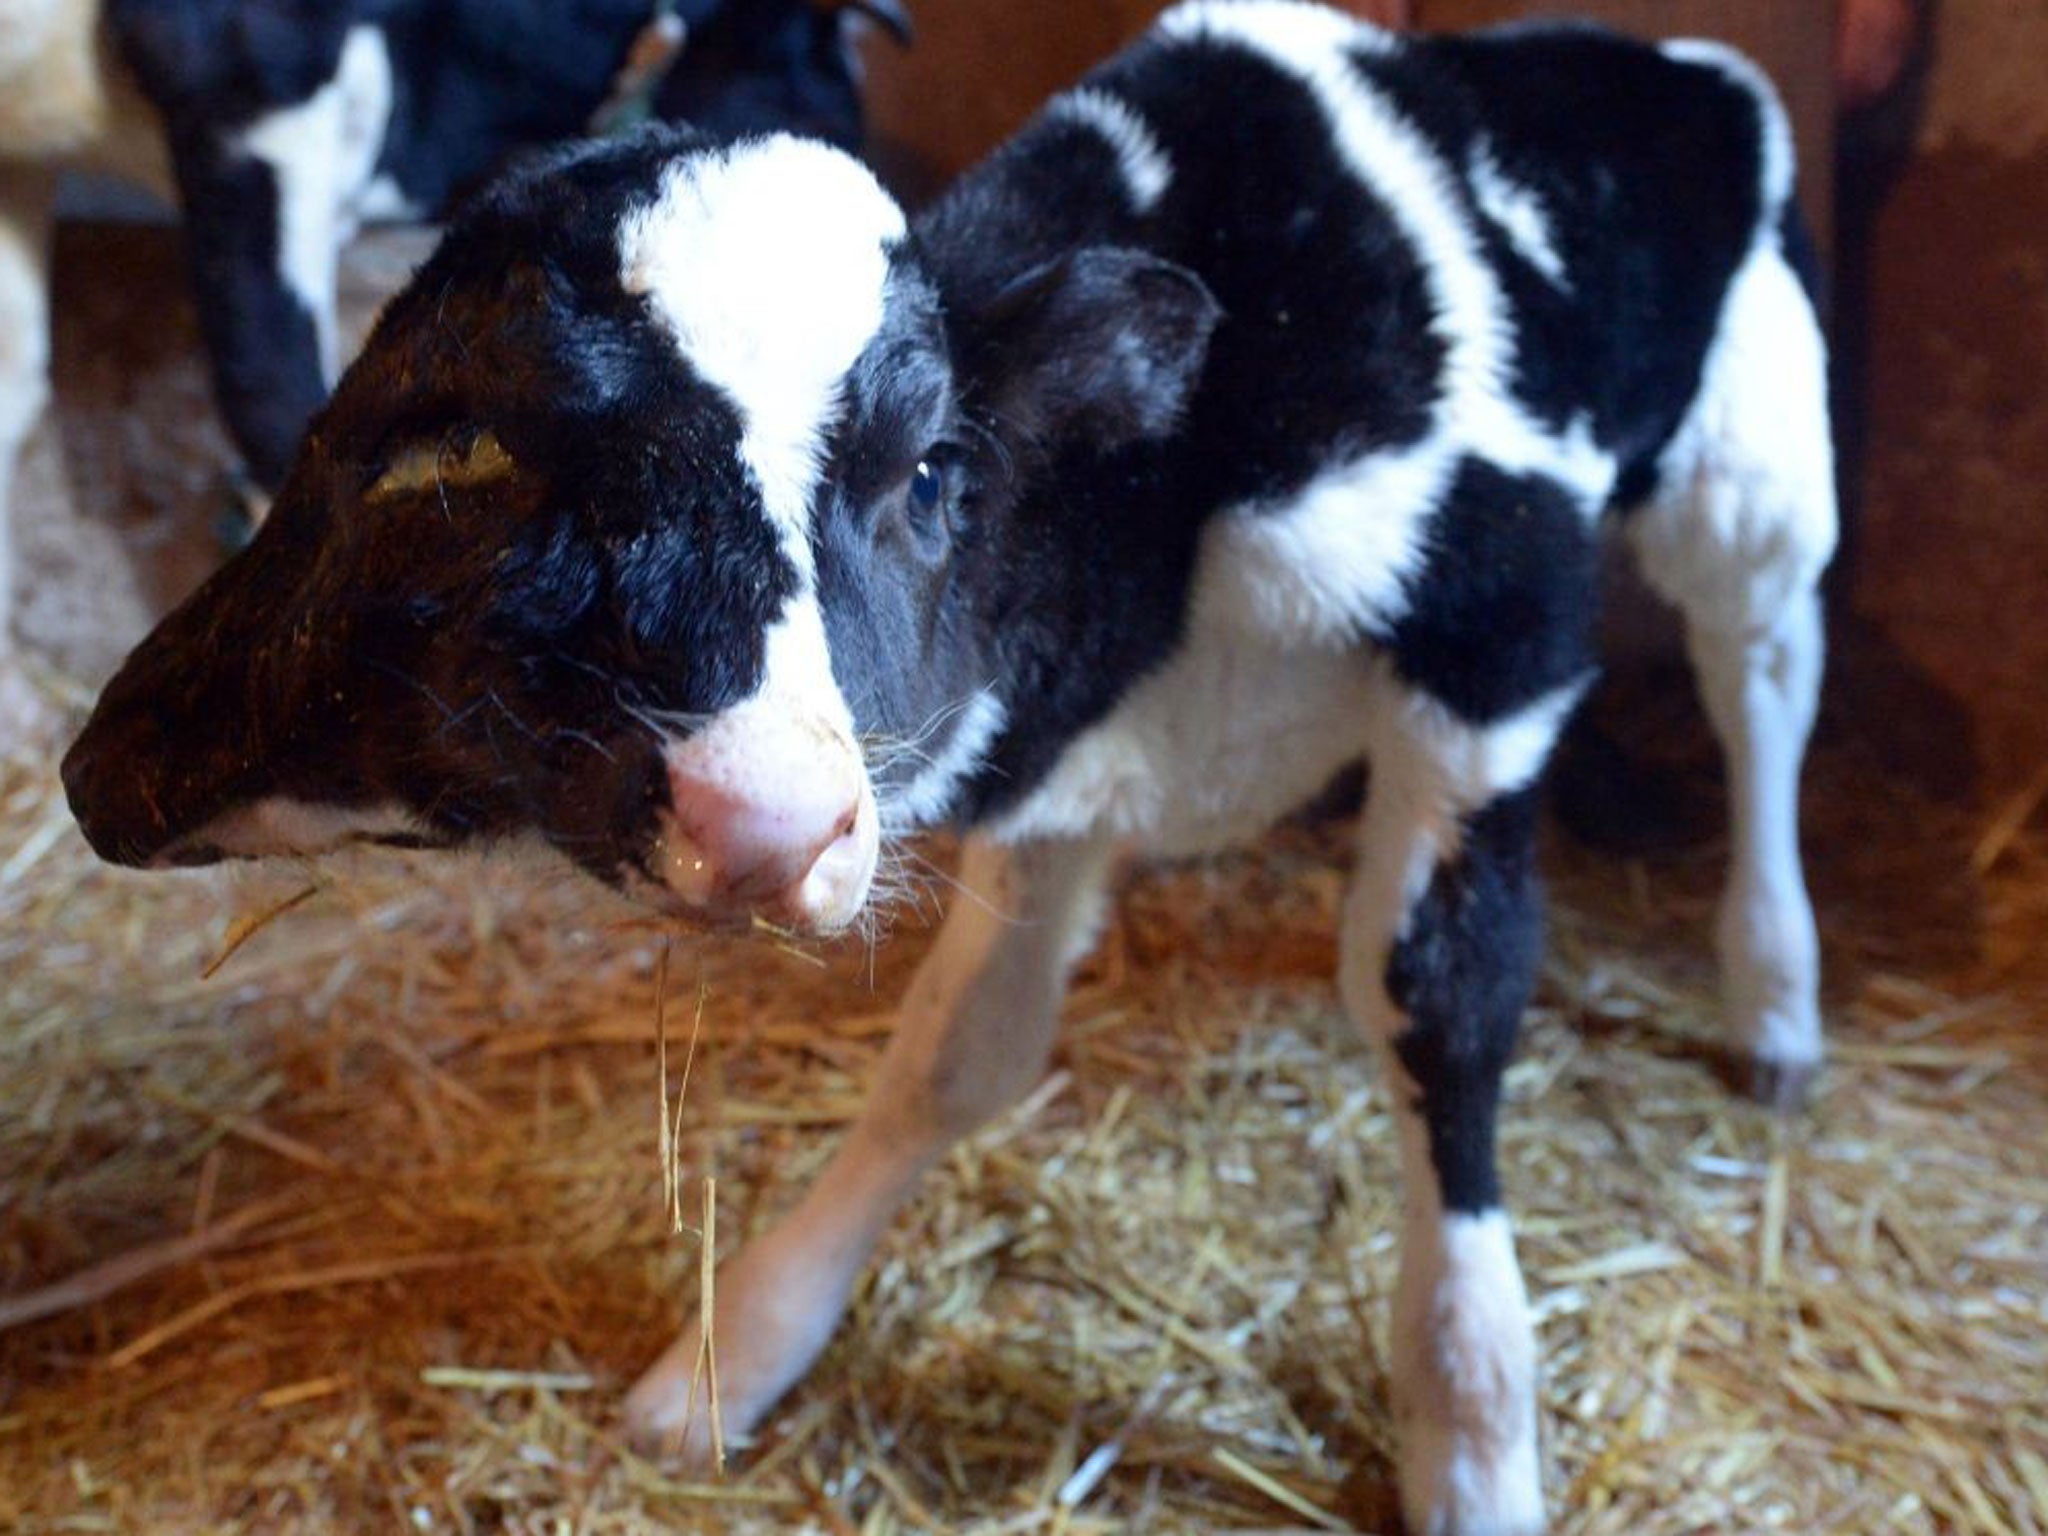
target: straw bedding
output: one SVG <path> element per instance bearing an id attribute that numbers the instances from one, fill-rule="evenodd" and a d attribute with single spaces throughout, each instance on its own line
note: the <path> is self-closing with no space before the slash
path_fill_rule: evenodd
<path id="1" fill-rule="evenodd" d="M 68 822 L 49 760 L 0 763 L 0 1531 L 1184 1531 L 1393 1526 L 1383 1352 L 1399 1200 L 1385 1099 L 1329 985 L 1345 828 L 1292 825 L 1235 858 L 1137 873 L 1073 990 L 1052 1075 L 1024 1106 L 949 1158 L 896 1226 L 834 1347 L 723 1480 L 688 1483 L 627 1453 L 615 1402 L 696 1304 L 706 1181 L 725 1252 L 787 1205 L 852 1113 L 946 886 L 942 882 L 873 950 L 674 940 L 548 879 L 391 857 L 320 875 L 316 892 L 221 959 L 238 927 L 305 889 L 301 871 L 137 877 L 96 866 Z M 1540 1324 L 1551 1495 L 1559 1532 L 2048 1532 L 2048 778 L 2006 772 L 1972 809 L 1962 782 L 1900 761 L 1955 759 L 1968 731 L 2039 727 L 2017 695 L 1968 722 L 1914 697 L 1884 639 L 1851 632 L 1838 651 L 1806 802 L 1835 1060 L 1810 1113 L 1783 1125 L 1726 1093 L 1717 1074 L 1709 931 L 1718 846 L 1622 860 L 1551 838 L 1551 949 L 1503 1120 L 1505 1178 Z M 134 528 L 134 506 L 193 510 L 217 460 L 189 316 L 137 331 L 117 298 L 174 284 L 175 254 L 130 237 L 94 243 L 59 302 L 60 403 L 71 476 L 107 515 L 91 582 L 36 582 L 24 616 L 84 673 L 133 615 L 48 615 L 50 593 L 94 594 L 122 548 L 152 545 L 165 592 L 205 555 L 202 515 Z M 701 988 L 702 1025 L 673 1134 L 679 1187 L 666 1192 L 654 978 L 666 945 L 671 1094 Z M 1711 758 L 1690 715 L 1656 736 L 1685 783 Z M 23 543 L 55 540 L 57 494 L 39 480 Z M 2026 437 L 1979 410 L 1967 441 Z M 2017 586 L 1977 619 L 2037 612 Z M 403 266 L 362 282 L 357 324 Z M 99 483 L 158 441 L 130 484 Z"/>
<path id="2" fill-rule="evenodd" d="M 67 822 L 48 762 L 23 762 L 0 782 L 0 1530 L 983 1531 L 1393 1528 L 1383 1354 L 1399 1197 L 1384 1095 L 1328 984 L 1345 829 L 1299 824 L 1228 860 L 1138 872 L 1073 991 L 1053 1075 L 1025 1105 L 949 1158 L 895 1229 L 831 1352 L 724 1478 L 689 1483 L 628 1453 L 615 1401 L 696 1302 L 704 1180 L 715 1178 L 717 1246 L 726 1251 L 788 1202 L 853 1111 L 944 884 L 873 950 L 669 939 L 550 881 L 393 856 L 335 873 L 201 979 L 237 919 L 294 895 L 302 873 L 134 877 L 96 867 Z M 1560 1531 L 2048 1532 L 2048 1052 L 2035 1020 L 2048 991 L 2048 851 L 2037 789 L 1977 817 L 1916 801 L 1840 743 L 1815 764 L 1811 842 L 1830 965 L 1834 1063 L 1812 1112 L 1785 1125 L 1730 1097 L 1715 1074 L 1708 927 L 1718 850 L 1616 862 L 1552 838 L 1552 953 L 1510 1084 L 1503 1157 L 1545 1353 L 1544 1420 Z M 701 988 L 701 1033 L 675 1130 L 682 1232 L 665 1200 L 654 986 L 667 943 L 670 1090 Z"/>

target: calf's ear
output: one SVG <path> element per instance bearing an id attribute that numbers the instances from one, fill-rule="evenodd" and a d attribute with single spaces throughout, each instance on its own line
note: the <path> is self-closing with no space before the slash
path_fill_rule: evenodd
<path id="1" fill-rule="evenodd" d="M 1085 247 L 1023 275 L 988 305 L 971 326 L 968 373 L 983 382 L 981 392 L 1000 420 L 1044 441 L 1085 437 L 1104 450 L 1166 435 L 1179 419 L 1201 375 L 1211 334 L 1221 316 L 1220 307 L 1196 273 L 1162 258 L 1126 247 Z"/>

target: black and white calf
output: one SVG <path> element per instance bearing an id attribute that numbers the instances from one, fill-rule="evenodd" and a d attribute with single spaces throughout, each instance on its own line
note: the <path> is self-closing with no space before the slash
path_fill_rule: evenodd
<path id="1" fill-rule="evenodd" d="M 657 908 L 839 929 L 861 912 L 883 837 L 936 821 L 970 828 L 959 904 L 912 988 L 867 1109 L 795 1213 L 737 1258 L 716 1287 L 725 1423 L 753 1425 L 825 1345 L 877 1235 L 934 1157 L 1033 1084 L 1116 850 L 1204 850 L 1257 831 L 1363 753 L 1372 771 L 1342 939 L 1342 997 L 1382 1052 L 1399 1107 L 1407 1213 L 1392 1360 L 1405 1504 L 1417 1532 L 1527 1532 L 1541 1525 L 1532 1330 L 1496 1175 L 1493 1117 L 1540 941 L 1531 823 L 1545 756 L 1589 679 L 1598 541 L 1611 520 L 1681 610 L 1731 772 L 1735 853 L 1720 935 L 1731 1026 L 1769 1079 L 1801 1079 L 1819 1062 L 1815 936 L 1796 845 L 1797 778 L 1822 661 L 1814 586 L 1834 538 L 1822 341 L 1792 253 L 1789 144 L 1778 104 L 1751 66 L 1724 49 L 1550 28 L 1411 42 L 1291 0 L 1196 0 L 1071 92 L 913 224 L 848 156 L 785 136 L 723 144 L 665 134 L 568 155 L 507 181 L 463 217 L 383 323 L 315 428 L 260 538 L 130 658 L 65 765 L 71 802 L 96 849 L 122 863 L 172 865 L 369 840 L 448 845 L 526 837 Z M 633 1391 L 634 1424 L 680 1437 L 695 1339 L 685 1338 Z"/>
<path id="2" fill-rule="evenodd" d="M 654 0 L 238 0 L 0 0 L 0 669 L 5 667 L 9 585 L 7 501 L 16 455 L 46 396 L 47 285 L 42 271 L 56 177 L 68 165 L 104 168 L 174 196 L 184 218 L 195 294 L 220 406 L 256 489 L 274 491 L 340 366 L 335 287 L 339 252 L 360 221 L 435 215 L 519 147 L 577 136 L 625 78 L 621 61 L 655 22 Z M 864 0 L 838 9 L 819 0 L 677 0 L 671 25 L 686 38 L 672 66 L 646 79 L 646 108 L 723 133 L 792 128 L 853 147 L 862 132 L 854 31 L 872 16 L 907 36 L 905 15 L 895 0 Z"/>

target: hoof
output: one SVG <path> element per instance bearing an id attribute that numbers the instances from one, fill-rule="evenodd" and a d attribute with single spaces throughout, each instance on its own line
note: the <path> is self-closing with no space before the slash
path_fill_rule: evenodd
<path id="1" fill-rule="evenodd" d="M 626 1438 L 636 1453 L 651 1460 L 697 1472 L 713 1470 L 717 1461 L 712 1428 L 711 1382 L 699 1369 L 698 1336 L 694 1328 L 673 1343 L 631 1388 L 622 1406 Z M 722 1422 L 722 1430 L 727 1436 L 744 1427 Z M 727 1404 L 720 1403 L 721 1421 L 725 1421 Z"/>
<path id="2" fill-rule="evenodd" d="M 1513 1452 L 1483 1457 L 1466 1454 L 1432 1464 L 1433 1447 L 1404 1455 L 1402 1486 L 1403 1525 L 1409 1536 L 1542 1536 L 1547 1527 L 1533 1447 L 1517 1447 Z"/>
<path id="3" fill-rule="evenodd" d="M 1798 1113 L 1808 1105 L 1823 1065 L 1819 1059 L 1790 1059 L 1756 1056 L 1748 1058 L 1742 1076 L 1742 1086 L 1748 1097 L 1760 1105 L 1782 1115 Z"/>

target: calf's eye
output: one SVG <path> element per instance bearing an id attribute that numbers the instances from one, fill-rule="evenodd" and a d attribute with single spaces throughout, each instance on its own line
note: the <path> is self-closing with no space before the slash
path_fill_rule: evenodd
<path id="1" fill-rule="evenodd" d="M 917 464 L 909 483 L 908 495 L 913 509 L 922 514 L 933 514 L 941 505 L 944 495 L 944 483 L 941 469 L 929 460 L 922 460 Z"/>
<path id="2" fill-rule="evenodd" d="M 372 503 L 432 489 L 442 491 L 466 488 L 509 476 L 517 466 L 492 431 L 470 426 L 434 439 L 420 439 L 408 444 L 392 456 L 364 495 Z"/>

